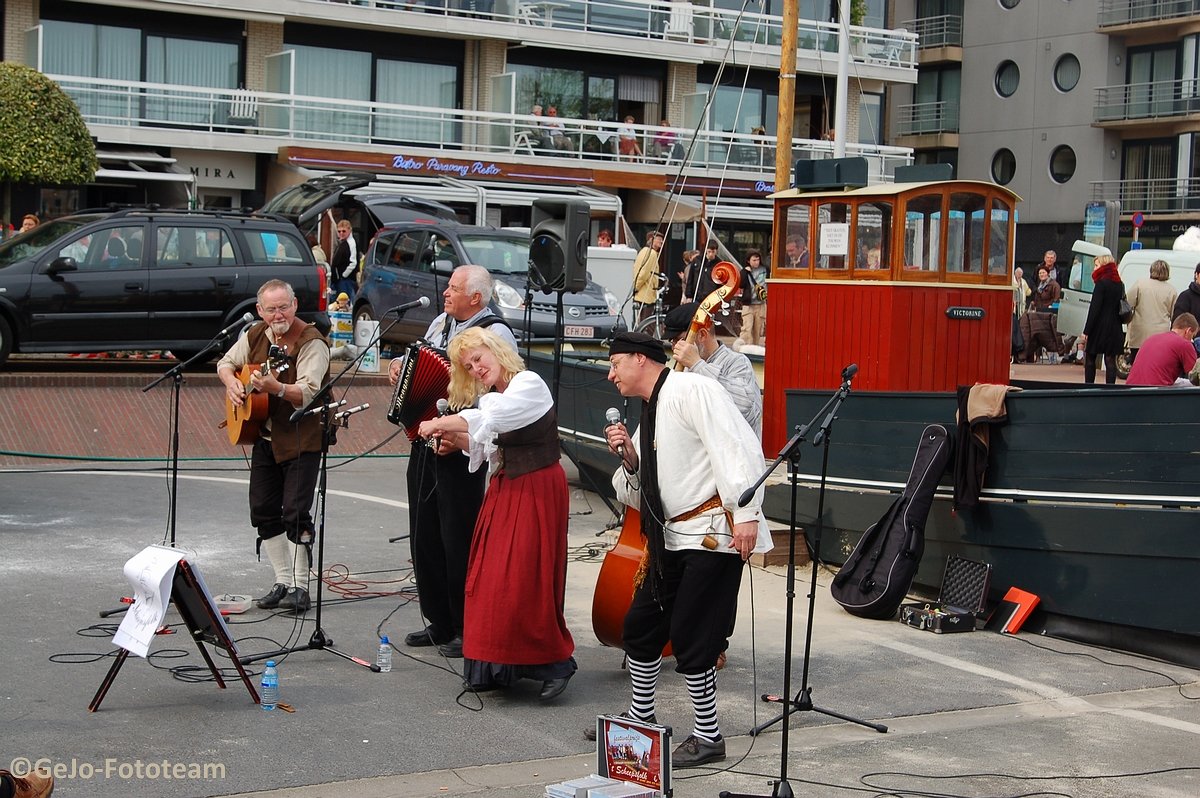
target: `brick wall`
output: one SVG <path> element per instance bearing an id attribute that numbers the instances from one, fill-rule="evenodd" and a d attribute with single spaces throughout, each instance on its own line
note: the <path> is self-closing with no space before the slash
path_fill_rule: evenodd
<path id="1" fill-rule="evenodd" d="M 25 63 L 25 54 L 26 31 L 37 23 L 40 17 L 40 0 L 6 0 L 4 11 L 4 27 L 2 47 L 2 59 L 10 62 Z"/>
<path id="2" fill-rule="evenodd" d="M 696 91 L 697 77 L 697 65 L 686 63 L 669 63 L 668 67 L 666 91 L 665 115 L 671 125 L 683 125 L 685 121 L 683 117 L 683 97 Z"/>
<path id="3" fill-rule="evenodd" d="M 246 69 L 245 88 L 255 90 L 266 90 L 266 58 L 281 51 L 284 43 L 284 28 L 283 24 L 255 21 L 246 21 Z"/>

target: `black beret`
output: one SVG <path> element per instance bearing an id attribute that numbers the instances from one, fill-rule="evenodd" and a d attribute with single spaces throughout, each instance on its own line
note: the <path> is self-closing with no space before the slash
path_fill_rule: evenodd
<path id="1" fill-rule="evenodd" d="M 667 361 L 667 356 L 662 341 L 643 333 L 635 332 L 622 332 L 615 335 L 610 346 L 610 354 L 641 354 L 664 365 Z"/>
<path id="2" fill-rule="evenodd" d="M 678 306 L 667 313 L 664 318 L 663 324 L 668 337 L 673 338 L 688 331 L 694 316 L 700 305 L 697 301 Z"/>

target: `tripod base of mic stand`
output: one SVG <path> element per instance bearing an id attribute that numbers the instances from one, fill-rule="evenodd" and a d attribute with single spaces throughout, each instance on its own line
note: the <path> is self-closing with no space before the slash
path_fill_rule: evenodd
<path id="1" fill-rule="evenodd" d="M 285 648 L 241 658 L 240 662 L 244 665 L 261 660 L 272 659 L 287 654 L 304 651 L 319 650 L 328 652 L 377 673 L 381 671 L 378 665 L 336 649 L 332 646 L 333 640 L 327 637 L 322 628 L 317 628 L 306 645 L 289 648 Z"/>
<path id="2" fill-rule="evenodd" d="M 871 722 L 815 706 L 812 701 L 811 694 L 811 686 L 799 692 L 794 699 L 788 701 L 777 696 L 763 695 L 762 700 L 774 703 L 787 703 L 788 707 L 781 715 L 772 720 L 754 727 L 750 732 L 750 736 L 756 736 L 778 722 L 796 712 L 815 712 L 873 729 L 880 733 L 887 733 L 886 725 Z"/>
<path id="3" fill-rule="evenodd" d="M 719 798 L 794 798 L 794 794 L 787 780 L 783 781 L 774 782 L 774 787 L 770 796 L 759 796 L 751 794 L 732 793 L 727 791 L 723 791 L 719 793 Z"/>

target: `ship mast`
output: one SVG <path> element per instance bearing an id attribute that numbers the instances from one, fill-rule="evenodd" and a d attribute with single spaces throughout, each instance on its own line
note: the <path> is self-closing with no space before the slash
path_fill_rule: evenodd
<path id="1" fill-rule="evenodd" d="M 791 148 L 793 133 L 796 75 L 796 60 L 798 25 L 798 0 L 784 0 L 782 23 L 781 52 L 778 94 L 775 176 L 774 186 L 777 192 L 789 188 L 792 157 Z"/>

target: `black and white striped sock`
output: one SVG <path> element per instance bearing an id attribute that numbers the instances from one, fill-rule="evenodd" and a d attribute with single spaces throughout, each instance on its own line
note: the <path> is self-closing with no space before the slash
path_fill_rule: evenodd
<path id="1" fill-rule="evenodd" d="M 662 657 L 660 656 L 650 663 L 637 661 L 632 658 L 627 658 L 627 667 L 630 675 L 632 688 L 632 698 L 629 712 L 632 717 L 641 720 L 649 720 L 655 713 L 656 684 L 661 669 Z"/>
<path id="2" fill-rule="evenodd" d="M 702 674 L 685 675 L 689 695 L 693 705 L 694 717 L 693 735 L 703 741 L 714 742 L 721 737 L 716 714 L 716 668 L 711 668 Z"/>

